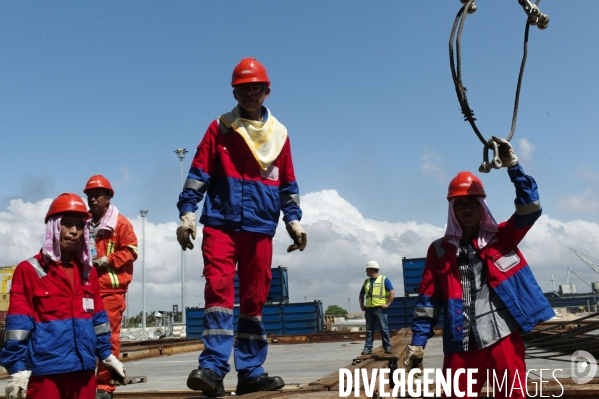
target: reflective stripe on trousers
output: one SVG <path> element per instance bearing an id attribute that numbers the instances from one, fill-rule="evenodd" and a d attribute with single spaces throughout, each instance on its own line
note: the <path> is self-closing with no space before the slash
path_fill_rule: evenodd
<path id="1" fill-rule="evenodd" d="M 211 369 L 223 377 L 230 369 L 228 362 L 234 342 L 233 330 L 234 278 L 236 266 L 239 274 L 240 313 L 235 350 L 235 364 L 239 378 L 250 379 L 254 378 L 265 372 L 262 366 L 266 358 L 268 345 L 265 331 L 261 318 L 262 310 L 270 288 L 272 256 L 272 237 L 264 234 L 220 230 L 205 226 L 203 230 L 202 250 L 204 259 L 204 268 L 203 272 L 206 282 L 204 293 L 206 306 L 203 327 L 207 334 L 202 337 L 206 347 L 199 357 L 200 367 Z"/>
<path id="2" fill-rule="evenodd" d="M 120 352 L 120 332 L 122 316 L 126 308 L 125 293 L 115 293 L 114 292 L 102 294 L 102 299 L 109 321 L 109 330 L 111 334 L 110 338 L 111 346 L 111 353 L 118 359 Z M 98 365 L 96 378 L 97 388 L 110 392 L 113 392 L 116 388 L 116 386 L 109 383 L 111 379 L 110 373 L 100 361 Z"/>
<path id="3" fill-rule="evenodd" d="M 235 358 L 235 367 L 239 374 L 243 374 L 241 377 L 245 379 L 252 379 L 258 376 L 264 372 L 261 366 L 266 359 L 268 344 L 266 332 L 262 321 L 262 317 L 252 317 L 241 314 L 238 322 L 237 339 L 235 343 L 234 360 Z"/>
<path id="4" fill-rule="evenodd" d="M 226 375 L 230 370 L 228 362 L 234 341 L 233 320 L 233 310 L 222 307 L 206 308 L 203 321 L 203 327 L 202 338 L 205 348 L 201 353 L 199 357 L 199 362 L 202 368 L 209 368 L 216 372 L 222 376 Z"/>

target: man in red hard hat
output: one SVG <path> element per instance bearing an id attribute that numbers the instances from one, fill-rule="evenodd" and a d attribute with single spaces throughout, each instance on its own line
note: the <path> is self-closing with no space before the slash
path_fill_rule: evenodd
<path id="1" fill-rule="evenodd" d="M 83 200 L 77 194 L 63 193 L 52 202 L 45 218 L 46 227 L 43 247 L 39 253 L 18 265 L 13 275 L 10 302 L 6 323 L 5 343 L 0 355 L 0 364 L 8 370 L 10 378 L 5 390 L 7 399 L 94 399 L 96 391 L 95 374 L 96 359 L 117 378 L 125 379 L 124 365 L 110 352 L 110 330 L 107 316 L 101 299 L 97 273 L 93 266 L 90 252 L 88 212 Z"/>
<path id="2" fill-rule="evenodd" d="M 183 249 L 193 249 L 191 238 L 195 239 L 197 203 L 206 198 L 200 221 L 204 225 L 202 247 L 204 263 L 205 291 L 205 309 L 202 338 L 206 349 L 199 355 L 199 368 L 192 371 L 187 380 L 188 387 L 212 397 L 224 395 L 223 377 L 230 371 L 228 360 L 234 345 L 235 366 L 238 374 L 237 395 L 258 391 L 278 390 L 285 385 L 280 377 L 270 377 L 262 367 L 267 355 L 267 337 L 262 318 L 262 310 L 267 298 L 271 279 L 272 241 L 282 211 L 286 228 L 294 242 L 287 251 L 303 250 L 307 243 L 307 236 L 300 224 L 302 214 L 299 204 L 299 192 L 294 173 L 289 140 L 286 129 L 262 103 L 270 95 L 270 81 L 263 65 L 253 58 L 244 58 L 234 69 L 231 83 L 237 106 L 211 123 L 199 145 L 177 205 L 180 213 L 181 222 L 177 230 L 177 238 Z M 240 284 L 240 314 L 235 343 L 233 324 L 234 280 L 237 265 Z"/>
<path id="3" fill-rule="evenodd" d="M 443 370 L 478 368 L 473 392 L 479 392 L 487 379 L 487 370 L 491 379 L 487 384 L 492 384 L 493 372 L 497 382 L 507 378 L 507 387 L 495 391 L 495 398 L 526 398 L 526 385 L 525 348 L 519 331 L 529 332 L 535 325 L 554 316 L 554 312 L 537 283 L 530 268 L 517 246 L 542 213 L 535 179 L 524 173 L 508 140 L 492 137 L 498 145 L 500 159 L 516 189 L 515 212 L 508 221 L 497 224 L 485 202 L 486 194 L 481 180 L 470 172 L 461 172 L 450 182 L 447 197 L 449 202 L 446 235 L 432 243 L 428 251 L 412 326 L 413 338 L 406 355 L 406 370 L 421 366 L 426 341 L 434 335 L 433 330 L 442 311 L 444 321 L 443 334 L 444 359 Z M 462 392 L 466 392 L 467 376 L 462 373 L 456 387 Z"/>
<path id="4" fill-rule="evenodd" d="M 115 193 L 108 179 L 101 175 L 93 175 L 88 181 L 83 191 L 87 195 L 89 210 L 92 216 L 90 228 L 90 238 L 92 261 L 98 272 L 102 299 L 110 322 L 112 353 L 118 358 L 120 351 L 120 331 L 123 313 L 126 307 L 125 295 L 133 276 L 133 264 L 137 257 L 137 239 L 132 226 L 126 217 L 119 213 L 118 209 L 110 202 Z M 97 376 L 97 392 L 96 399 L 112 399 L 116 387 L 111 381 L 111 374 L 99 364 Z"/>

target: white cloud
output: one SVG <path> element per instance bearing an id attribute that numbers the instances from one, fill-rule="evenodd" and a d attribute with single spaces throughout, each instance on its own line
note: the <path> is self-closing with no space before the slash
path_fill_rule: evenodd
<path id="1" fill-rule="evenodd" d="M 128 183 L 131 179 L 131 175 L 130 171 L 128 167 L 119 167 L 118 170 L 120 172 L 120 176 L 118 176 L 118 179 L 114 179 L 115 181 L 111 184 L 115 187 L 122 187 Z"/>
<path id="2" fill-rule="evenodd" d="M 536 147 L 525 138 L 524 138 L 516 140 L 518 144 L 517 155 L 521 161 L 530 162 L 532 161 L 532 154 Z"/>
<path id="3" fill-rule="evenodd" d="M 308 234 L 309 242 L 305 251 L 285 252 L 291 241 L 283 225 L 279 225 L 274 241 L 273 266 L 281 265 L 288 268 L 291 302 L 320 299 L 325 307 L 334 303 L 347 308 L 347 297 L 352 311 L 358 310 L 358 294 L 365 275 L 364 269 L 367 261 L 373 259 L 380 263 L 382 272 L 390 278 L 400 296 L 403 292 L 401 257 L 424 257 L 430 243 L 444 233 L 444 227 L 415 222 L 401 222 L 393 223 L 364 218 L 361 212 L 344 199 L 334 190 L 325 190 L 301 196 L 304 215 L 302 225 Z M 551 289 L 550 276 L 554 273 L 557 285 L 565 282 L 567 266 L 578 272 L 599 278 L 567 249 L 571 246 L 585 253 L 599 257 L 599 224 L 579 220 L 564 223 L 543 215 L 522 242 L 520 246 L 544 292 Z M 146 299 L 146 311 L 171 309 L 173 304 L 181 304 L 180 250 L 175 238 L 176 222 L 153 224 L 149 212 L 145 227 L 146 244 L 145 251 L 146 261 L 142 262 L 142 219 L 139 215 L 131 220 L 140 241 L 139 258 L 135 265 L 135 276 L 129 292 L 130 315 L 141 311 L 142 264 L 145 263 Z M 0 265 L 14 264 L 35 254 L 41 247 L 44 229 L 43 220 L 51 199 L 33 203 L 13 200 L 5 211 L 0 213 Z M 203 289 L 201 243 L 201 226 L 199 226 L 194 250 L 185 252 L 188 262 L 187 306 L 203 306 Z M 585 291 L 588 287 L 579 282 L 577 291 Z"/>
<path id="4" fill-rule="evenodd" d="M 599 173 L 595 168 L 590 165 L 584 164 L 574 174 L 574 179 L 582 182 L 587 186 L 583 193 L 576 193 L 569 196 L 564 196 L 559 200 L 557 209 L 567 212 L 579 212 L 585 214 L 599 214 L 599 197 L 595 191 L 598 186 L 599 188 Z"/>
<path id="5" fill-rule="evenodd" d="M 14 265 L 38 252 L 43 243 L 43 238 L 45 230 L 44 223 L 44 219 L 52 199 L 46 199 L 35 203 L 25 202 L 19 198 L 11 201 L 6 211 L 0 213 L 0 265 Z"/>
<path id="6" fill-rule="evenodd" d="M 585 264 L 569 251 L 569 246 L 595 257 L 599 257 L 599 224 L 578 220 L 563 223 L 543 214 L 520 245 L 521 250 L 528 261 L 539 283 L 544 291 L 551 290 L 550 276 L 554 273 L 556 280 L 556 285 L 565 283 L 567 268 L 571 267 L 575 270 L 592 276 L 592 281 L 599 281 L 599 276 L 590 270 Z M 582 292 L 590 288 L 579 282 L 577 291 Z"/>
<path id="7" fill-rule="evenodd" d="M 443 160 L 441 156 L 435 152 L 430 150 L 426 150 L 424 154 L 419 157 L 422 162 L 420 168 L 423 174 L 431 176 L 441 181 L 446 181 L 445 170 L 441 166 Z"/>
<path id="8" fill-rule="evenodd" d="M 584 164 L 583 166 L 576 171 L 574 175 L 576 179 L 585 183 L 590 186 L 599 186 L 599 172 L 595 168 L 588 164 Z"/>
<path id="9" fill-rule="evenodd" d="M 564 211 L 570 211 L 595 214 L 599 214 L 599 199 L 597 195 L 593 189 L 588 188 L 581 194 L 575 194 L 571 196 L 566 197 L 558 202 L 558 209 Z"/>

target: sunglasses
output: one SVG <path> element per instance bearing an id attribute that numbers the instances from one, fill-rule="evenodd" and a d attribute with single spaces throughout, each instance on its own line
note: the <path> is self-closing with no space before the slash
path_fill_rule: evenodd
<path id="1" fill-rule="evenodd" d="M 245 95 L 249 93 L 256 95 L 261 93 L 266 89 L 266 85 L 265 84 L 261 84 L 261 85 L 240 86 L 236 86 L 234 89 L 237 94 L 241 95 Z"/>

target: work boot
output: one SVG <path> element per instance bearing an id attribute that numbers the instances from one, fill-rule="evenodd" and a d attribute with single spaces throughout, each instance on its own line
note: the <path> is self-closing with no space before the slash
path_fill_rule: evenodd
<path id="1" fill-rule="evenodd" d="M 269 377 L 267 372 L 253 379 L 249 380 L 239 380 L 236 389 L 236 395 L 242 395 L 254 392 L 263 391 L 272 391 L 277 390 L 283 388 L 285 384 L 282 378 L 277 376 L 273 377 Z"/>
<path id="2" fill-rule="evenodd" d="M 113 394 L 114 393 L 103 390 L 99 389 L 101 390 L 97 390 L 96 394 L 95 399 L 113 399 Z"/>
<path id="3" fill-rule="evenodd" d="M 363 350 L 361 353 L 361 355 L 367 355 L 372 354 L 372 352 L 367 350 Z"/>
<path id="4" fill-rule="evenodd" d="M 390 347 L 386 349 L 385 348 L 385 353 L 388 354 L 393 354 L 393 349 L 394 348 Z"/>
<path id="5" fill-rule="evenodd" d="M 201 390 L 205 396 L 211 397 L 224 396 L 225 394 L 225 390 L 223 382 L 223 378 L 218 376 L 213 370 L 200 368 L 192 371 L 187 380 L 187 387 L 193 390 Z"/>

